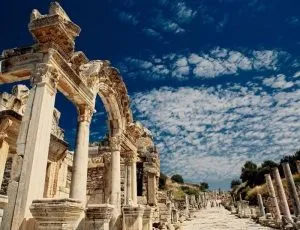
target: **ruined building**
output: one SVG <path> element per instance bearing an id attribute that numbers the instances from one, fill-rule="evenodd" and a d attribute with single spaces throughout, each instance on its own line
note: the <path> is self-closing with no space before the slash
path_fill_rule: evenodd
<path id="1" fill-rule="evenodd" d="M 0 94 L 0 178 L 1 182 L 0 211 L 1 229 L 109 229 L 152 230 L 152 224 L 161 225 L 161 216 L 158 201 L 158 179 L 160 172 L 159 156 L 150 131 L 133 119 L 126 87 L 119 72 L 108 61 L 98 60 L 89 60 L 83 52 L 75 50 L 75 38 L 80 34 L 80 27 L 74 24 L 58 3 L 51 3 L 48 14 L 43 15 L 37 10 L 33 10 L 29 24 L 29 30 L 36 42 L 30 47 L 4 50 L 0 58 L 0 84 L 15 83 L 12 92 Z M 54 108 L 56 95 L 59 90 L 76 108 L 78 112 L 77 136 L 75 149 L 73 153 L 64 139 L 64 131 L 59 127 L 60 114 L 64 112 Z M 96 100 L 102 100 L 108 116 L 108 138 L 95 144 L 89 144 L 89 128 L 93 116 Z M 31 89 L 18 83 L 30 79 Z"/>

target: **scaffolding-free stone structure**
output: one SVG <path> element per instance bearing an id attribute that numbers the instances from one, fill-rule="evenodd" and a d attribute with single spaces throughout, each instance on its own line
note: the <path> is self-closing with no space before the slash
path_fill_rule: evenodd
<path id="1" fill-rule="evenodd" d="M 148 230 L 152 229 L 152 223 L 161 223 L 158 201 L 158 178 L 160 174 L 159 154 L 156 149 L 151 132 L 140 123 L 133 119 L 126 87 L 118 70 L 107 61 L 101 60 L 89 60 L 83 52 L 75 50 L 75 38 L 80 34 L 80 27 L 72 21 L 58 3 L 54 2 L 50 6 L 48 14 L 43 15 L 37 10 L 33 10 L 30 18 L 29 29 L 36 43 L 29 47 L 4 50 L 0 58 L 0 84 L 14 83 L 30 80 L 31 89 L 24 85 L 15 85 L 10 93 L 0 93 L 0 176 L 1 184 L 0 211 L 1 229 L 121 229 Z M 64 131 L 59 127 L 60 113 L 55 107 L 56 93 L 60 92 L 77 108 L 77 130 L 75 152 L 70 151 L 68 143 L 64 139 Z M 108 116 L 108 137 L 95 144 L 89 143 L 90 127 L 96 103 L 98 99 L 102 100 Z"/>

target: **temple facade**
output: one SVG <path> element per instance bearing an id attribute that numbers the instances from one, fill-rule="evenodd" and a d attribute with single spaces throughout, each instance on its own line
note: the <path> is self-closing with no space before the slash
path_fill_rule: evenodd
<path id="1" fill-rule="evenodd" d="M 75 38 L 80 34 L 80 27 L 72 21 L 57 2 L 50 4 L 49 12 L 44 15 L 37 10 L 33 10 L 30 18 L 29 30 L 36 42 L 31 46 L 4 50 L 0 58 L 0 84 L 15 84 L 11 92 L 3 92 L 0 96 L 0 178 L 1 182 L 0 211 L 1 229 L 139 229 L 150 230 L 154 224 L 161 225 L 158 202 L 158 180 L 160 173 L 159 155 L 156 149 L 151 132 L 140 123 L 133 119 L 126 87 L 118 70 L 105 60 L 89 60 L 83 52 L 75 50 Z M 61 92 L 75 107 L 78 113 L 75 151 L 70 151 L 70 147 L 64 138 L 64 130 L 59 127 L 60 115 L 65 111 L 59 111 L 54 107 L 57 92 Z M 107 113 L 108 134 L 106 138 L 95 143 L 89 143 L 90 127 L 97 99 L 102 101 Z M 31 88 L 19 82 L 30 80 Z"/>

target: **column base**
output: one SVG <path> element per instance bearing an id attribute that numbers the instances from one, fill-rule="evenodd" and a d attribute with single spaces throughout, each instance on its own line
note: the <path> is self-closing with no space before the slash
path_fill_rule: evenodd
<path id="1" fill-rule="evenodd" d="M 90 204 L 92 205 L 88 205 L 86 212 L 85 227 L 85 229 L 94 230 L 109 230 L 109 222 L 112 217 L 113 213 L 114 206 L 109 204 Z"/>
<path id="2" fill-rule="evenodd" d="M 145 207 L 139 205 L 137 206 L 124 206 L 123 209 L 123 230 L 143 230 L 143 215 Z"/>
<path id="3" fill-rule="evenodd" d="M 8 201 L 8 196 L 2 195 L 0 195 L 0 226 L 1 226 L 2 221 L 5 208 L 7 207 Z"/>
<path id="4" fill-rule="evenodd" d="M 37 230 L 71 230 L 76 229 L 84 210 L 84 207 L 81 201 L 67 198 L 63 199 L 46 199 L 34 200 L 30 206 L 30 210 L 34 219 L 36 220 L 37 224 Z"/>
<path id="5" fill-rule="evenodd" d="M 145 207 L 143 215 L 143 230 L 150 230 L 154 229 L 152 227 L 152 221 L 153 209 L 151 207 L 147 206 L 148 207 Z"/>

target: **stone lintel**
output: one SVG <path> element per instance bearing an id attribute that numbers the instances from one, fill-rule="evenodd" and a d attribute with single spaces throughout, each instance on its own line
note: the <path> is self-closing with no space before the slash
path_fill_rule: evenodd
<path id="1" fill-rule="evenodd" d="M 36 65 L 37 64 L 42 62 L 45 55 L 45 54 L 41 53 L 37 53 L 29 52 L 27 53 L 22 51 L 21 47 L 20 49 L 16 49 L 4 50 L 0 59 L 0 84 L 8 83 L 12 83 L 20 81 L 27 80 L 30 78 L 31 74 L 34 70 Z"/>
<path id="2" fill-rule="evenodd" d="M 38 229 L 48 229 L 46 230 L 55 229 L 75 229 L 78 221 L 84 210 L 83 204 L 78 200 L 68 198 L 60 199 L 53 199 L 47 198 L 45 199 L 33 200 L 31 207 L 30 205 L 30 210 L 38 225 Z"/>
<path id="3" fill-rule="evenodd" d="M 62 93 L 72 102 L 76 105 L 81 105 L 86 104 L 94 108 L 94 96 L 93 92 L 89 89 L 81 78 L 75 71 L 59 53 L 54 49 L 49 49 L 48 53 L 43 53 L 35 50 L 35 51 L 24 53 L 20 51 L 13 50 L 11 55 L 8 51 L 3 51 L 2 59 L 0 59 L 0 84 L 7 83 L 11 83 L 25 80 L 29 79 L 32 74 L 35 70 L 35 68 L 38 63 L 42 63 L 48 58 L 48 63 L 53 65 L 60 75 L 59 81 L 57 87 L 61 93 Z"/>
<path id="4" fill-rule="evenodd" d="M 135 144 L 131 139 L 129 135 L 125 133 L 122 133 L 121 137 L 122 139 L 122 144 L 121 142 L 122 149 L 127 150 L 134 151 L 132 152 L 137 152 L 137 148 Z"/>

